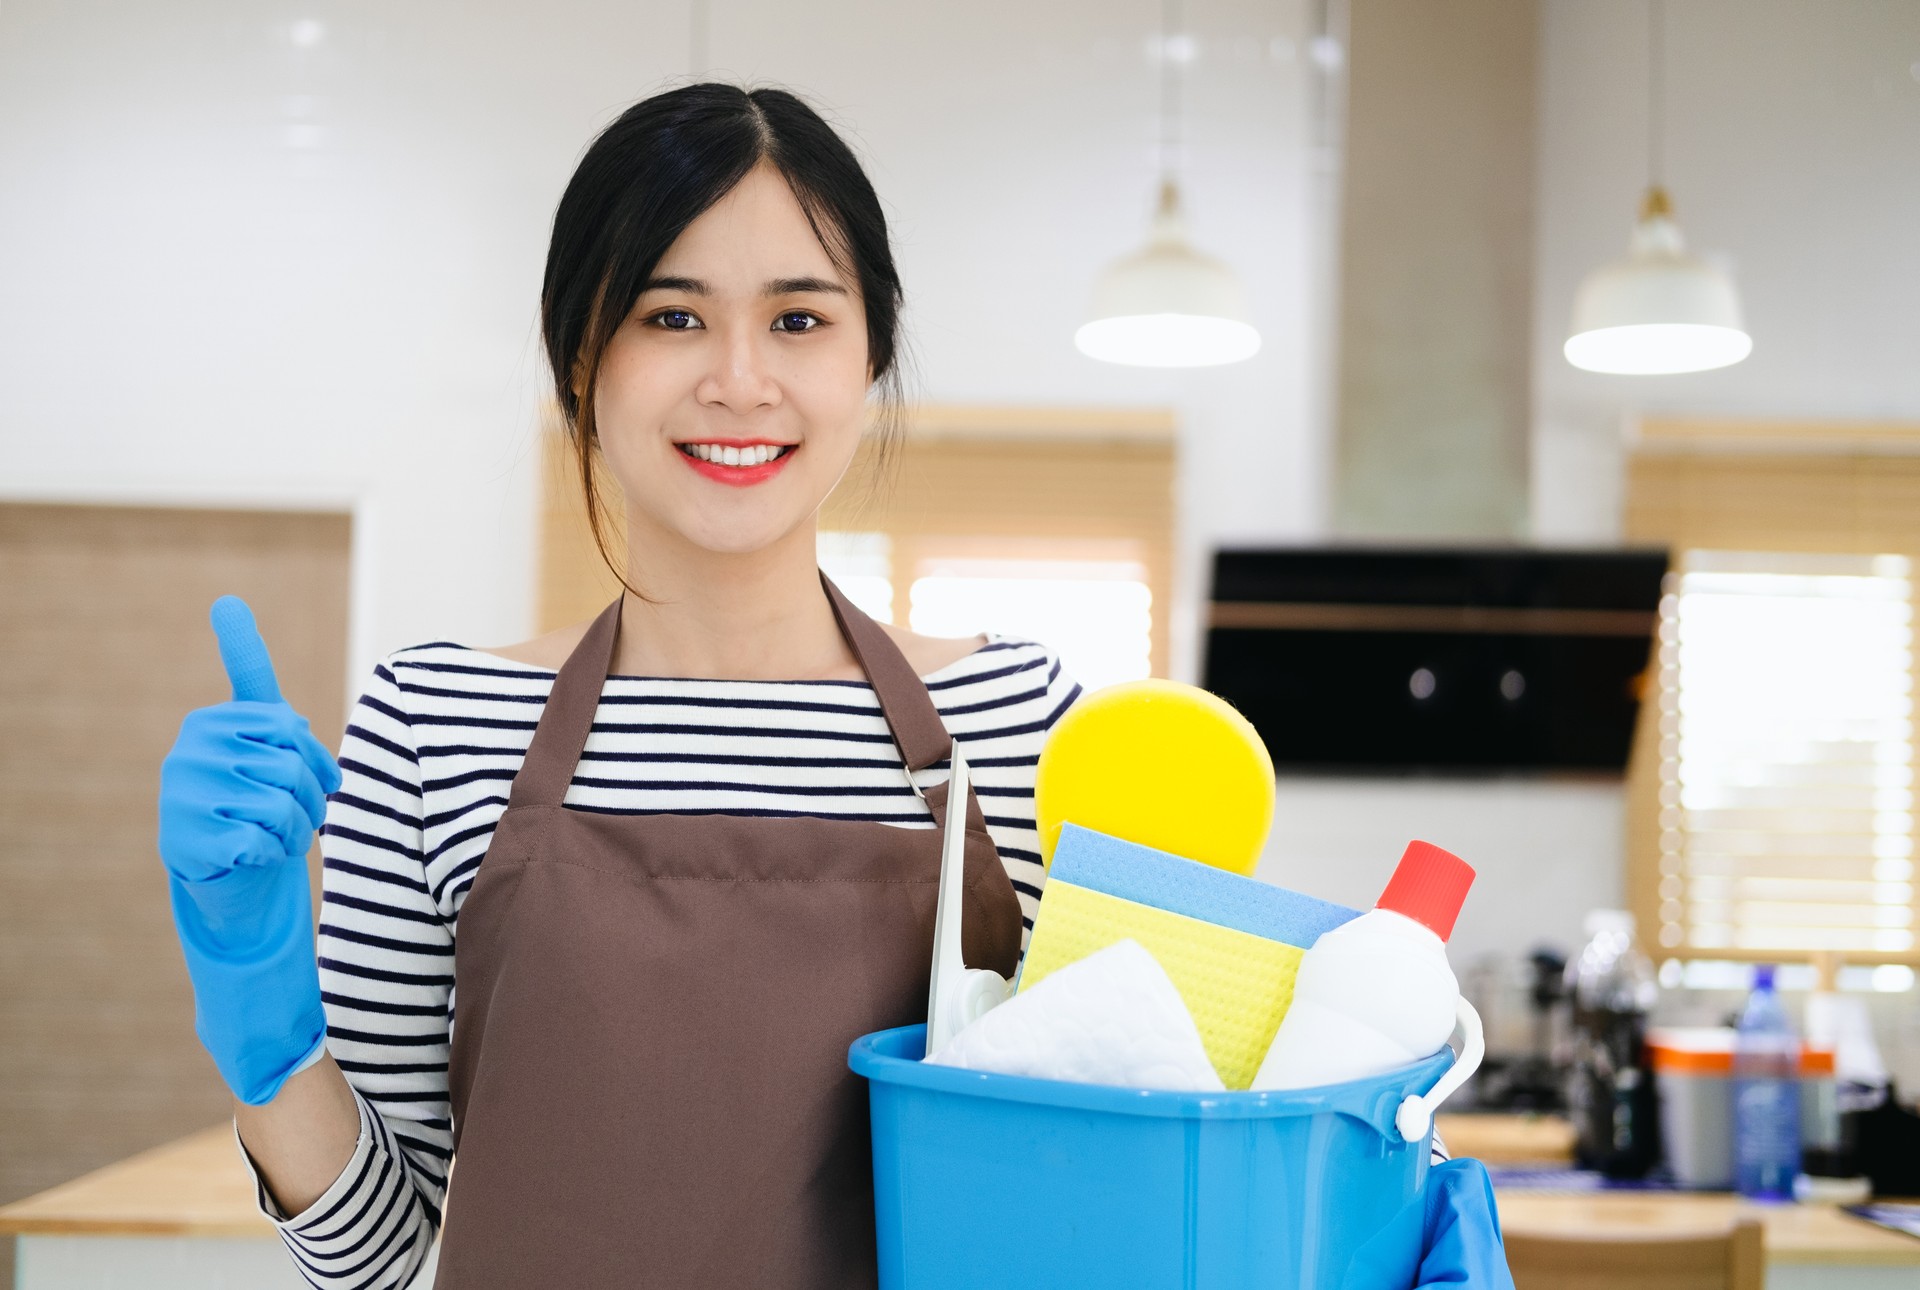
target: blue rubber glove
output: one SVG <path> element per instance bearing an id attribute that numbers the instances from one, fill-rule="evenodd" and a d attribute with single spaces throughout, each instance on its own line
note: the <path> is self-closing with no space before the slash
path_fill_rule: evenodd
<path id="1" fill-rule="evenodd" d="M 280 695 L 270 660 L 249 608 L 238 598 L 223 595 L 213 606 L 211 615 L 234 700 L 189 712 L 160 772 L 158 845 L 168 873 L 172 910 L 195 995 L 197 1034 L 236 1097 L 255 1106 L 272 1100 L 287 1077 L 319 1054 L 326 1033 L 315 956 L 307 851 L 341 777 L 333 757 Z"/>
<path id="2" fill-rule="evenodd" d="M 1513 1290 L 1513 1282 L 1507 1264 L 1491 1182 L 1483 1163 L 1473 1159 L 1455 1159 L 1431 1167 L 1425 1186 L 1426 1205 L 1423 1252 L 1415 1288 L 1465 1286 L 1478 1290 Z"/>

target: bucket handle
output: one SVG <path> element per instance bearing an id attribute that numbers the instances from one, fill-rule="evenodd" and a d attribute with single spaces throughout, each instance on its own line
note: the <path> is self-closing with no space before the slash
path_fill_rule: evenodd
<path id="1" fill-rule="evenodd" d="M 1457 1001 L 1455 1035 L 1462 1039 L 1457 1059 L 1425 1095 L 1408 1095 L 1396 1110 L 1395 1127 L 1406 1142 L 1417 1142 L 1430 1130 L 1434 1110 L 1479 1068 L 1485 1053 L 1483 1026 L 1479 1015 L 1464 996 Z"/>

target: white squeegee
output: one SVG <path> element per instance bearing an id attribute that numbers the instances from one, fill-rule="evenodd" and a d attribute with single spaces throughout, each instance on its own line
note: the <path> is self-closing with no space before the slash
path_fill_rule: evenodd
<path id="1" fill-rule="evenodd" d="M 961 929 L 964 878 L 965 833 L 969 792 L 968 766 L 956 740 L 951 753 L 952 772 L 947 788 L 945 821 L 934 930 L 925 1056 L 937 1054 L 960 1030 L 1005 1000 L 1009 987 L 1008 980 L 992 970 L 967 968 L 963 961 Z"/>

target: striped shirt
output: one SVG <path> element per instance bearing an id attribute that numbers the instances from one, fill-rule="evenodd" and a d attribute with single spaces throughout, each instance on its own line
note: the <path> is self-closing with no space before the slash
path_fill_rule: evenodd
<path id="1" fill-rule="evenodd" d="M 488 846 L 556 673 L 451 643 L 437 642 L 402 649 L 382 659 L 351 715 L 339 755 L 343 783 L 330 797 L 321 839 L 325 875 L 317 954 L 330 1051 L 353 1090 L 362 1121 L 357 1149 L 334 1184 L 301 1214 L 284 1216 L 255 1177 L 258 1197 L 309 1283 L 322 1287 L 391 1287 L 408 1285 L 439 1227 L 452 1143 L 447 1067 L 454 1011 L 453 952 L 460 907 Z M 866 681 L 734 681 L 609 676 L 564 803 L 583 810 L 832 817 L 931 829 L 933 820 L 911 786 L 873 690 Z M 1048 648 L 989 633 L 987 645 L 923 678 L 947 728 L 966 747 L 973 785 L 1024 915 L 1023 949 L 1043 882 L 1033 804 L 1034 769 L 1047 732 L 1081 692 Z M 944 761 L 913 776 L 921 790 L 947 779 Z"/>

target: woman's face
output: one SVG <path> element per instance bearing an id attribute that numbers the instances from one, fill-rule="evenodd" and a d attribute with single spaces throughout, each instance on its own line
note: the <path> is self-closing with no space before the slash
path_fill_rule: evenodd
<path id="1" fill-rule="evenodd" d="M 808 522 L 847 468 L 860 439 L 869 379 L 865 311 L 857 288 L 836 269 L 783 177 L 764 161 L 685 230 L 668 250 L 604 354 L 594 409 L 606 462 L 625 494 L 631 533 L 642 541 L 674 537 L 713 552 L 744 553 L 761 550 Z"/>

